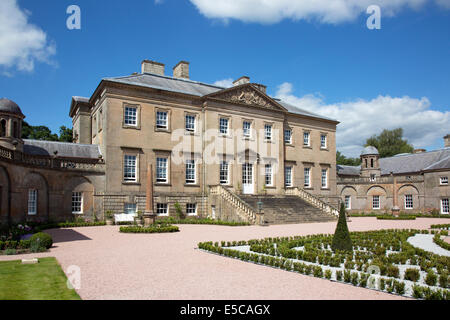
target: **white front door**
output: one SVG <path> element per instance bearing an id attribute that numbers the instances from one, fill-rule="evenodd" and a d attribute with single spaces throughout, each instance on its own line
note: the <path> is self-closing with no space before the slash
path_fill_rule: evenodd
<path id="1" fill-rule="evenodd" d="M 248 163 L 244 163 L 242 167 L 242 172 L 243 192 L 245 194 L 253 194 L 254 192 L 253 172 L 253 165 Z"/>

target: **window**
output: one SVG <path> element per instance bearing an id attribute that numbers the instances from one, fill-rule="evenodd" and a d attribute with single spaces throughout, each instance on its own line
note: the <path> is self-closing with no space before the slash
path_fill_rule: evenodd
<path id="1" fill-rule="evenodd" d="M 220 184 L 227 184 L 229 183 L 228 178 L 229 180 L 229 167 L 228 162 L 224 161 L 223 160 L 220 164 Z"/>
<path id="2" fill-rule="evenodd" d="M 444 176 L 440 177 L 440 185 L 448 185 L 448 178 L 447 176 Z"/>
<path id="3" fill-rule="evenodd" d="M 408 194 L 409 195 L 405 195 L 405 209 L 413 209 L 413 196 Z"/>
<path id="4" fill-rule="evenodd" d="M 186 163 L 186 184 L 195 184 L 196 179 L 195 168 L 195 161 L 193 160 L 187 160 Z"/>
<path id="5" fill-rule="evenodd" d="M 380 209 L 380 197 L 378 195 L 374 195 L 372 198 L 372 208 L 375 209 Z"/>
<path id="6" fill-rule="evenodd" d="M 350 195 L 346 195 L 345 198 L 345 209 L 351 209 L 351 197 Z"/>
<path id="7" fill-rule="evenodd" d="M 137 169 L 137 156 L 135 155 L 125 155 L 124 158 L 124 181 L 129 182 L 135 182 L 137 181 L 137 177 L 136 173 Z"/>
<path id="8" fill-rule="evenodd" d="M 135 215 L 137 212 L 137 204 L 135 203 L 125 203 L 124 206 L 124 213 L 126 214 L 130 214 Z"/>
<path id="9" fill-rule="evenodd" d="M 327 173 L 327 169 L 322 169 L 321 180 L 322 189 L 323 188 L 327 188 L 328 184 L 327 178 L 328 174 Z"/>
<path id="10" fill-rule="evenodd" d="M 82 192 L 73 192 L 72 195 L 72 213 L 75 214 L 82 214 L 82 210 L 83 198 Z"/>
<path id="11" fill-rule="evenodd" d="M 226 118 L 220 118 L 219 126 L 219 130 L 221 134 L 227 135 L 228 134 L 228 130 L 229 120 Z"/>
<path id="12" fill-rule="evenodd" d="M 166 203 L 157 203 L 157 208 L 156 212 L 158 216 L 168 216 L 168 204 Z"/>
<path id="13" fill-rule="evenodd" d="M 197 208 L 195 203 L 187 203 L 186 206 L 186 212 L 188 216 L 193 216 L 197 215 Z"/>
<path id="14" fill-rule="evenodd" d="M 35 189 L 30 189 L 28 192 L 28 214 L 31 215 L 36 215 L 37 213 L 37 190 Z"/>
<path id="15" fill-rule="evenodd" d="M 167 170 L 168 159 L 166 158 L 157 158 L 156 165 L 156 178 L 157 182 L 163 183 L 167 183 L 168 181 L 168 173 L 167 175 L 168 168 Z"/>
<path id="16" fill-rule="evenodd" d="M 165 111 L 157 111 L 156 116 L 156 127 L 159 129 L 167 129 L 168 127 L 168 113 Z"/>
<path id="17" fill-rule="evenodd" d="M 251 122 L 247 121 L 244 121 L 243 124 L 243 136 L 246 137 L 250 137 L 251 135 Z"/>
<path id="18" fill-rule="evenodd" d="M 0 122 L 0 135 L 1 137 L 5 137 L 6 135 L 6 120 L 2 119 Z"/>
<path id="19" fill-rule="evenodd" d="M 102 130 L 103 120 L 103 114 L 102 109 L 99 110 L 98 123 L 98 131 L 101 131 Z"/>
<path id="20" fill-rule="evenodd" d="M 137 108 L 135 107 L 125 107 L 125 116 L 124 121 L 125 125 L 132 126 L 137 126 Z"/>
<path id="21" fill-rule="evenodd" d="M 449 199 L 447 198 L 445 199 L 441 199 L 441 213 L 444 214 L 449 214 L 450 212 L 449 203 Z"/>
<path id="22" fill-rule="evenodd" d="M 266 124 L 264 128 L 264 139 L 268 141 L 271 141 L 272 139 L 272 126 L 267 124 Z"/>
<path id="23" fill-rule="evenodd" d="M 304 185 L 305 187 L 309 187 L 311 186 L 310 175 L 310 168 L 304 168 Z"/>
<path id="24" fill-rule="evenodd" d="M 320 143 L 321 149 L 323 149 L 327 148 L 327 137 L 324 133 L 323 135 L 322 133 Z"/>
<path id="25" fill-rule="evenodd" d="M 15 120 L 13 123 L 13 137 L 17 138 L 19 137 L 18 132 L 18 124 Z"/>
<path id="26" fill-rule="evenodd" d="M 285 186 L 288 187 L 292 187 L 292 168 L 291 166 L 287 166 L 286 168 L 285 166 Z"/>
<path id="27" fill-rule="evenodd" d="M 308 132 L 304 132 L 304 146 L 310 146 L 310 133 Z"/>
<path id="28" fill-rule="evenodd" d="M 375 174 L 371 174 L 369 179 L 370 179 L 371 182 L 375 182 L 376 180 L 376 175 Z"/>
<path id="29" fill-rule="evenodd" d="M 95 115 L 93 118 L 92 124 L 93 128 L 92 133 L 93 133 L 93 137 L 95 136 L 98 131 L 98 127 L 97 118 Z"/>
<path id="30" fill-rule="evenodd" d="M 371 168 L 375 167 L 374 166 L 374 159 L 372 158 L 370 159 L 371 163 Z"/>
<path id="31" fill-rule="evenodd" d="M 185 127 L 186 131 L 190 132 L 194 132 L 195 130 L 195 116 L 193 115 L 186 115 L 185 120 Z"/>
<path id="32" fill-rule="evenodd" d="M 272 165 L 270 164 L 266 164 L 265 167 L 265 185 L 268 186 L 272 186 L 273 182 L 272 171 Z"/>
<path id="33" fill-rule="evenodd" d="M 292 130 L 290 129 L 288 129 L 284 131 L 284 139 L 285 143 L 290 144 L 292 143 Z"/>

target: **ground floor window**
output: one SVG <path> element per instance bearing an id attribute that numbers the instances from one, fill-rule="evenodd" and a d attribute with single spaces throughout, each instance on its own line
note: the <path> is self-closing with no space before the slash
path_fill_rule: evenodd
<path id="1" fill-rule="evenodd" d="M 327 188 L 328 184 L 328 174 L 327 169 L 322 169 L 321 180 L 322 189 L 323 188 Z"/>
<path id="2" fill-rule="evenodd" d="M 73 192 L 72 195 L 72 213 L 75 214 L 81 214 L 82 212 L 83 196 L 82 192 Z"/>
<path id="3" fill-rule="evenodd" d="M 345 197 L 345 209 L 347 209 L 347 210 L 351 209 L 351 196 L 347 195 Z"/>
<path id="4" fill-rule="evenodd" d="M 188 216 L 193 216 L 197 215 L 197 208 L 196 203 L 187 203 L 186 212 Z"/>
<path id="5" fill-rule="evenodd" d="M 288 166 L 289 167 L 285 167 L 285 186 L 288 187 L 292 187 L 292 167 Z"/>
<path id="6" fill-rule="evenodd" d="M 36 215 L 37 213 L 37 190 L 35 189 L 30 189 L 28 192 L 28 214 L 31 215 Z"/>
<path id="7" fill-rule="evenodd" d="M 304 168 L 304 187 L 309 187 L 311 186 L 310 173 L 310 168 Z"/>
<path id="8" fill-rule="evenodd" d="M 168 204 L 166 203 L 157 203 L 157 212 L 156 212 L 158 216 L 167 216 L 168 214 Z"/>
<path id="9" fill-rule="evenodd" d="M 441 199 L 441 213 L 445 214 L 449 214 L 450 213 L 450 209 L 449 198 L 444 198 L 446 199 Z"/>
<path id="10" fill-rule="evenodd" d="M 229 167 L 228 162 L 224 161 L 223 160 L 220 164 L 220 184 L 228 184 L 229 171 Z"/>
<path id="11" fill-rule="evenodd" d="M 372 209 L 380 209 L 380 197 L 378 195 L 374 195 L 372 199 Z"/>
<path id="12" fill-rule="evenodd" d="M 270 164 L 266 164 L 265 167 L 265 185 L 268 186 L 272 186 L 273 182 L 272 181 L 272 165 Z"/>
<path id="13" fill-rule="evenodd" d="M 405 209 L 413 209 L 413 196 L 411 195 L 405 195 Z"/>
<path id="14" fill-rule="evenodd" d="M 135 203 L 125 203 L 124 206 L 124 213 L 127 214 L 136 214 L 137 210 L 137 204 Z"/>

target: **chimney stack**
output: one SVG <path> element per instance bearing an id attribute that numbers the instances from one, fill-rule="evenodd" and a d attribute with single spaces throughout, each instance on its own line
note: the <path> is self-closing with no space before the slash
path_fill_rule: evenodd
<path id="1" fill-rule="evenodd" d="M 414 151 L 413 149 L 413 154 L 422 153 L 426 152 L 426 149 L 415 149 Z"/>
<path id="2" fill-rule="evenodd" d="M 244 84 L 246 84 L 250 82 L 250 78 L 246 76 L 243 76 L 233 82 L 233 86 L 238 86 Z"/>
<path id="3" fill-rule="evenodd" d="M 161 63 L 149 60 L 143 60 L 141 64 L 141 73 L 150 73 L 154 74 L 161 75 L 163 76 L 164 74 L 165 65 Z"/>
<path id="4" fill-rule="evenodd" d="M 450 147 L 450 134 L 447 134 L 444 138 L 444 147 Z"/>
<path id="5" fill-rule="evenodd" d="M 184 61 L 180 61 L 173 69 L 173 77 L 176 78 L 189 79 L 189 62 Z"/>

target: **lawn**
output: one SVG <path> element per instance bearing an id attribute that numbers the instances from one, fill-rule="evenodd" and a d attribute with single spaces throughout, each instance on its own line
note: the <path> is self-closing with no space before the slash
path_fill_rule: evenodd
<path id="1" fill-rule="evenodd" d="M 55 258 L 40 258 L 38 264 L 33 264 L 23 265 L 20 260 L 0 262 L 0 300 L 81 300 L 76 291 L 68 288 L 66 284 L 67 278 L 60 266 Z"/>

